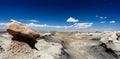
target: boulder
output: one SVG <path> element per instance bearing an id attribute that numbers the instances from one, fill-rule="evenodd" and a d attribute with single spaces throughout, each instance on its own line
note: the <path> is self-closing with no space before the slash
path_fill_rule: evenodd
<path id="1" fill-rule="evenodd" d="M 39 35 L 39 34 L 31 29 L 25 25 L 17 21 L 13 20 L 10 21 L 12 22 L 7 25 L 7 32 L 12 35 L 15 36 L 27 37 L 28 38 L 35 39 L 40 36 Z"/>

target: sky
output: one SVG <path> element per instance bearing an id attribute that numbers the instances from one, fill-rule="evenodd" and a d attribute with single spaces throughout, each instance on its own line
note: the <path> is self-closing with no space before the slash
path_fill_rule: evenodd
<path id="1" fill-rule="evenodd" d="M 120 22 L 120 0 L 0 0 L 0 29 L 6 29 L 6 25 L 11 21 L 9 20 L 14 20 L 19 21 L 36 30 L 99 30 L 111 30 L 113 31 L 120 30 L 120 26 L 119 28 Z"/>

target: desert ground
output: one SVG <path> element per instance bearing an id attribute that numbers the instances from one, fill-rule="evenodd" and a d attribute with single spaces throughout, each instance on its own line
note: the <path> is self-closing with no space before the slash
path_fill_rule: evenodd
<path id="1" fill-rule="evenodd" d="M 37 38 L 31 37 L 30 38 L 29 35 L 33 35 L 33 33 L 31 34 L 26 34 L 24 37 L 20 32 L 19 36 L 15 36 L 18 32 L 13 33 L 14 31 L 13 32 L 6 30 L 2 31 L 1 29 L 0 34 L 0 59 L 120 59 L 120 46 L 119 35 L 116 35 L 117 32 L 112 32 L 96 31 L 92 32 L 94 31 L 35 31 L 37 32 L 39 36 Z M 32 30 L 26 29 L 30 31 Z M 9 26 L 8 28 L 10 28 Z M 28 37 L 26 37 L 27 35 Z M 32 46 L 33 45 L 35 46 Z"/>

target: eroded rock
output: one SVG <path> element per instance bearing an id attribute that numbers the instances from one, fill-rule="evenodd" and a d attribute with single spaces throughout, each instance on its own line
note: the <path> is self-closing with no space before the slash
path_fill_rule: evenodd
<path id="1" fill-rule="evenodd" d="M 106 51 L 112 52 L 113 54 L 114 55 L 118 58 L 120 58 L 120 47 L 119 49 L 120 45 L 120 40 L 118 40 L 119 38 L 120 33 L 109 33 L 111 34 L 104 36 L 106 37 L 101 38 L 101 40 L 99 40 L 103 43 L 101 44 L 104 44 L 104 48 L 108 49 Z"/>
<path id="2" fill-rule="evenodd" d="M 34 39 L 35 39 L 40 36 L 39 35 L 39 34 L 31 29 L 25 25 L 17 21 L 13 20 L 10 21 L 12 22 L 7 25 L 7 32 L 14 36 L 20 36 L 29 38 Z"/>
<path id="3" fill-rule="evenodd" d="M 9 34 L 13 36 L 11 39 L 11 41 L 8 47 L 5 51 L 0 54 L 0 59 L 59 59 L 61 58 L 61 54 L 62 50 L 61 52 L 62 47 L 61 44 L 52 42 L 47 42 L 43 39 L 42 41 L 42 39 L 38 40 L 35 39 L 40 36 L 39 35 L 39 34 L 31 29 L 25 25 L 24 25 L 21 23 L 17 21 L 12 21 L 11 23 L 7 25 L 7 30 Z"/>

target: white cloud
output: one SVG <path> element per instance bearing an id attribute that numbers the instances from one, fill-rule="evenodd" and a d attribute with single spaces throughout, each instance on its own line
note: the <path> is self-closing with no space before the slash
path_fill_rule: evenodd
<path id="1" fill-rule="evenodd" d="M 68 26 L 64 25 L 64 26 L 57 25 L 53 25 L 41 24 L 31 23 L 27 23 L 29 24 L 25 24 L 30 27 L 31 27 L 35 28 L 33 27 L 39 28 L 43 27 L 50 28 L 65 28 L 63 29 L 72 28 L 87 28 L 92 26 L 94 24 L 92 23 L 75 23 L 72 25 Z M 5 22 L 1 23 L 0 22 L 0 26 L 5 26 L 10 23 L 3 23 Z"/>
<path id="2" fill-rule="evenodd" d="M 95 16 L 98 17 L 98 15 Z"/>
<path id="3" fill-rule="evenodd" d="M 76 24 L 72 25 L 73 27 L 78 28 L 87 28 L 92 26 L 94 24 L 92 23 L 74 23 Z"/>
<path id="4" fill-rule="evenodd" d="M 115 21 L 111 21 L 108 23 L 115 23 Z"/>
<path id="5" fill-rule="evenodd" d="M 72 17 L 68 18 L 67 22 L 79 22 L 79 20 Z"/>
<path id="6" fill-rule="evenodd" d="M 106 15 L 105 17 L 103 16 L 98 17 L 101 19 L 107 19 Z"/>
<path id="7" fill-rule="evenodd" d="M 72 29 L 76 28 L 74 29 L 78 28 L 76 29 L 83 28 L 87 28 L 92 26 L 94 24 L 92 23 L 75 23 L 72 25 L 64 25 L 62 26 L 58 25 L 54 25 L 42 24 L 31 23 L 27 23 L 26 25 L 34 29 L 45 28 L 53 28 L 66 29 Z M 6 23 L 2 22 L 0 24 L 0 28 L 4 27 L 8 24 L 10 23 Z"/>
<path id="8" fill-rule="evenodd" d="M 102 21 L 99 23 L 106 23 L 106 21 Z"/>
<path id="9" fill-rule="evenodd" d="M 107 18 L 106 16 L 100 16 L 96 15 L 96 18 L 104 19 L 108 19 Z"/>
<path id="10" fill-rule="evenodd" d="M 41 24 L 30 23 L 25 25 L 28 25 L 26 26 L 33 27 L 42 27 L 55 28 L 69 28 L 66 26 L 59 26 L 55 25 L 57 26 L 53 25 Z"/>
<path id="11" fill-rule="evenodd" d="M 46 27 L 48 25 L 46 24 L 42 24 L 41 26 L 41 24 L 29 23 L 25 25 L 28 25 L 26 26 L 35 27 Z"/>
<path id="12" fill-rule="evenodd" d="M 0 29 L 6 29 L 6 25 L 10 23 L 8 23 L 0 22 Z"/>
<path id="13" fill-rule="evenodd" d="M 5 26 L 10 23 L 6 23 L 2 22 L 1 21 L 0 26 Z"/>
<path id="14" fill-rule="evenodd" d="M 106 15 L 104 18 L 107 19 Z"/>
<path id="15" fill-rule="evenodd" d="M 30 23 L 25 25 L 28 25 L 26 26 L 32 27 L 36 27 L 40 28 L 40 27 L 53 28 L 62 28 L 66 29 L 71 28 L 87 28 L 92 26 L 94 24 L 92 23 L 76 23 L 72 25 L 68 26 L 64 25 L 65 26 L 53 25 L 41 24 Z"/>
<path id="16" fill-rule="evenodd" d="M 30 23 L 40 22 L 37 20 L 20 20 L 18 21 L 25 22 L 32 22 Z M 12 20 L 14 20 L 13 18 Z"/>
<path id="17" fill-rule="evenodd" d="M 40 22 L 37 20 L 27 20 L 30 22 Z"/>

